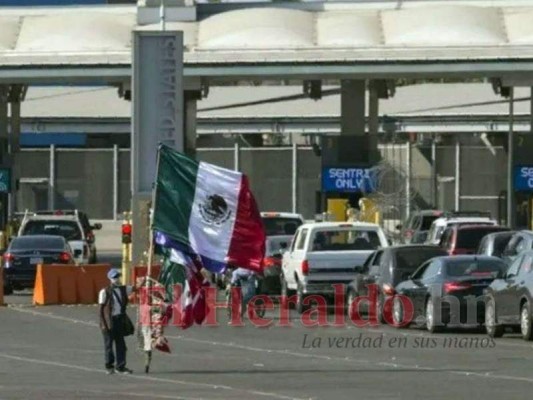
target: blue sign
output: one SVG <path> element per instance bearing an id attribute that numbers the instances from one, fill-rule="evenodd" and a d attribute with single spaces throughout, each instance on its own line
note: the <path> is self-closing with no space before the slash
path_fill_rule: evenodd
<path id="1" fill-rule="evenodd" d="M 9 168 L 0 168 L 0 193 L 9 193 L 11 189 L 11 172 Z"/>
<path id="2" fill-rule="evenodd" d="M 0 6 L 55 6 L 62 5 L 60 6 L 69 5 L 85 5 L 102 4 L 106 4 L 108 0 L 0 0 Z"/>
<path id="3" fill-rule="evenodd" d="M 374 176 L 370 168 L 358 167 L 324 167 L 322 171 L 322 190 L 325 192 L 360 192 L 367 193 L 375 191 L 375 181 Z"/>
<path id="4" fill-rule="evenodd" d="M 86 145 L 87 139 L 87 135 L 83 133 L 26 133 L 22 132 L 19 141 L 21 147 L 48 147 L 53 144 L 57 146 L 72 147 L 81 147 Z"/>
<path id="5" fill-rule="evenodd" d="M 514 171 L 514 189 L 517 191 L 533 191 L 533 165 L 526 166 L 523 165 L 519 166 L 515 166 Z"/>

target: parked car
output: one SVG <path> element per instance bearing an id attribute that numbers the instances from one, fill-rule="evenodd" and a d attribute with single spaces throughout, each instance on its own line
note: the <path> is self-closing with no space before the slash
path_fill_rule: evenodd
<path id="1" fill-rule="evenodd" d="M 494 337 L 501 337 L 504 333 L 505 327 L 511 327 L 521 332 L 523 338 L 528 341 L 533 340 L 532 318 L 533 304 L 533 250 L 529 250 L 516 257 L 505 273 L 495 280 L 485 291 L 485 318 L 486 330 L 489 336 Z"/>
<path id="2" fill-rule="evenodd" d="M 407 221 L 403 224 L 398 225 L 397 227 L 400 231 L 400 243 L 405 244 L 417 244 L 424 243 L 432 223 L 443 215 L 443 211 L 439 210 L 420 210 L 422 211 L 413 212 Z"/>
<path id="3" fill-rule="evenodd" d="M 434 258 L 425 263 L 407 280 L 399 284 L 396 288 L 397 293 L 410 299 L 413 306 L 413 321 L 419 320 L 422 316 L 428 331 L 435 332 L 442 330 L 449 324 L 483 324 L 485 314 L 483 296 L 483 290 L 505 271 L 506 265 L 500 258 L 472 255 L 459 255 Z M 398 325 L 402 322 L 405 314 L 403 304 L 399 296 L 394 298 L 392 315 L 394 323 Z M 450 296 L 457 300 L 457 302 L 445 299 Z M 476 305 L 469 307 L 469 301 L 474 301 Z M 473 310 L 476 315 L 469 315 Z M 404 327 L 409 326 L 408 322 Z"/>
<path id="4" fill-rule="evenodd" d="M 439 245 L 442 235 L 447 228 L 452 226 L 459 225 L 475 224 L 478 225 L 497 225 L 497 221 L 491 219 L 489 213 L 477 212 L 446 212 L 443 216 L 436 219 L 432 224 L 426 239 L 426 244 L 435 245 Z"/>
<path id="5" fill-rule="evenodd" d="M 406 245 L 402 246 L 396 246 L 378 250 L 371 254 L 365 262 L 363 266 L 357 269 L 358 274 L 352 282 L 347 286 L 346 300 L 347 302 L 346 307 L 347 311 L 357 296 L 368 296 L 368 285 L 373 284 L 377 284 L 378 294 L 376 315 L 380 322 L 384 322 L 383 313 L 383 306 L 387 298 L 395 294 L 395 286 L 399 283 L 405 280 L 421 265 L 428 260 L 439 256 L 443 256 L 447 254 L 444 250 L 436 246 L 420 245 Z M 369 312 L 367 302 L 361 302 L 360 307 L 360 312 Z"/>
<path id="6" fill-rule="evenodd" d="M 487 234 L 499 232 L 506 232 L 510 229 L 501 226 L 481 225 L 469 225 L 457 224 L 446 229 L 441 238 L 440 247 L 446 250 L 449 255 L 468 254 L 475 254 L 480 242 Z"/>
<path id="7" fill-rule="evenodd" d="M 505 249 L 502 256 L 503 260 L 509 265 L 511 264 L 518 255 L 525 251 L 533 249 L 533 231 L 525 230 L 521 230 L 523 231 L 516 232 L 511 239 Z"/>
<path id="8" fill-rule="evenodd" d="M 287 296 L 296 290 L 297 298 L 297 310 L 302 313 L 306 308 L 302 301 L 310 294 L 331 295 L 335 293 L 332 284 L 338 283 L 347 284 L 353 280 L 355 276 L 356 266 L 362 265 L 368 256 L 376 249 L 389 246 L 387 239 L 381 228 L 375 224 L 359 222 L 318 222 L 301 225 L 292 242 L 290 249 L 284 254 L 282 262 L 282 294 Z"/>
<path id="9" fill-rule="evenodd" d="M 263 294 L 277 295 L 281 294 L 281 280 L 282 258 L 284 252 L 287 251 L 291 242 L 293 237 L 291 234 L 287 236 L 269 236 L 266 238 L 265 249 L 265 257 L 263 263 L 264 266 L 263 271 L 263 279 L 260 280 L 261 285 L 260 292 Z"/>
<path id="10" fill-rule="evenodd" d="M 97 260 L 97 252 L 93 230 L 100 229 L 102 225 L 98 224 L 90 225 L 87 216 L 83 213 L 76 210 L 57 210 L 53 211 L 49 211 L 27 212 L 23 218 L 19 229 L 18 236 L 35 235 L 56 235 L 63 236 L 69 243 L 75 253 L 75 261 L 79 263 L 95 263 Z"/>
<path id="11" fill-rule="evenodd" d="M 516 231 L 504 231 L 500 232 L 491 233 L 483 237 L 480 243 L 476 252 L 477 254 L 502 258 L 503 253 L 507 245 Z"/>
<path id="12" fill-rule="evenodd" d="M 70 247 L 66 240 L 62 236 L 42 235 L 34 235 L 30 236 L 14 237 L 3 256 L 4 276 L 4 292 L 9 295 L 14 290 L 18 290 L 26 288 L 34 288 L 36 269 L 37 264 L 72 264 L 74 256 Z"/>

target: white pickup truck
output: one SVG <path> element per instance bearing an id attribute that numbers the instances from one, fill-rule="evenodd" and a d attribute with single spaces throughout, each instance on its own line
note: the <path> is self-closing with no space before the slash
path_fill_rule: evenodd
<path id="1" fill-rule="evenodd" d="M 379 225 L 359 222 L 318 222 L 305 224 L 299 227 L 289 250 L 283 255 L 282 266 L 282 295 L 289 296 L 295 291 L 297 295 L 296 309 L 300 312 L 305 311 L 304 298 L 310 294 L 331 295 L 335 292 L 331 284 L 340 283 L 347 284 L 353 280 L 356 274 L 355 269 L 364 263 L 366 259 L 374 250 L 388 246 L 388 240 Z"/>

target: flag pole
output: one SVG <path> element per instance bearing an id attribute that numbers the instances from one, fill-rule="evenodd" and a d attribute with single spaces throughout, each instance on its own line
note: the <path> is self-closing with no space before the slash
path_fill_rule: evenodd
<path id="1" fill-rule="evenodd" d="M 151 342 L 152 326 L 152 300 L 150 288 L 152 284 L 151 278 L 152 274 L 152 270 L 154 247 L 153 225 L 154 219 L 156 201 L 157 181 L 159 170 L 159 166 L 161 145 L 159 145 L 157 150 L 156 173 L 155 180 L 152 189 L 151 212 L 149 211 L 149 247 L 148 249 L 146 281 L 149 311 L 149 337 Z M 145 358 L 145 373 L 149 373 L 152 356 L 152 352 L 151 349 L 146 351 Z"/>
<path id="2" fill-rule="evenodd" d="M 155 211 L 156 201 L 157 183 L 157 179 L 159 171 L 160 155 L 161 145 L 159 145 L 157 152 L 156 171 L 156 175 L 152 190 L 151 211 L 149 217 L 149 244 L 148 257 L 147 276 L 151 277 L 153 258 L 154 237 L 153 236 L 153 227 Z"/>

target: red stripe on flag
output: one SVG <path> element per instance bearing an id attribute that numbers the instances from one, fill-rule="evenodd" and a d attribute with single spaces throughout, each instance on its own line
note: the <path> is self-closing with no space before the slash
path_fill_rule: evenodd
<path id="1" fill-rule="evenodd" d="M 250 190 L 247 177 L 243 175 L 241 180 L 241 184 L 238 201 L 237 212 L 235 223 L 227 257 L 227 263 L 231 265 L 250 269 L 256 271 L 262 271 L 262 262 L 265 252 L 265 235 L 262 220 L 255 200 Z"/>

